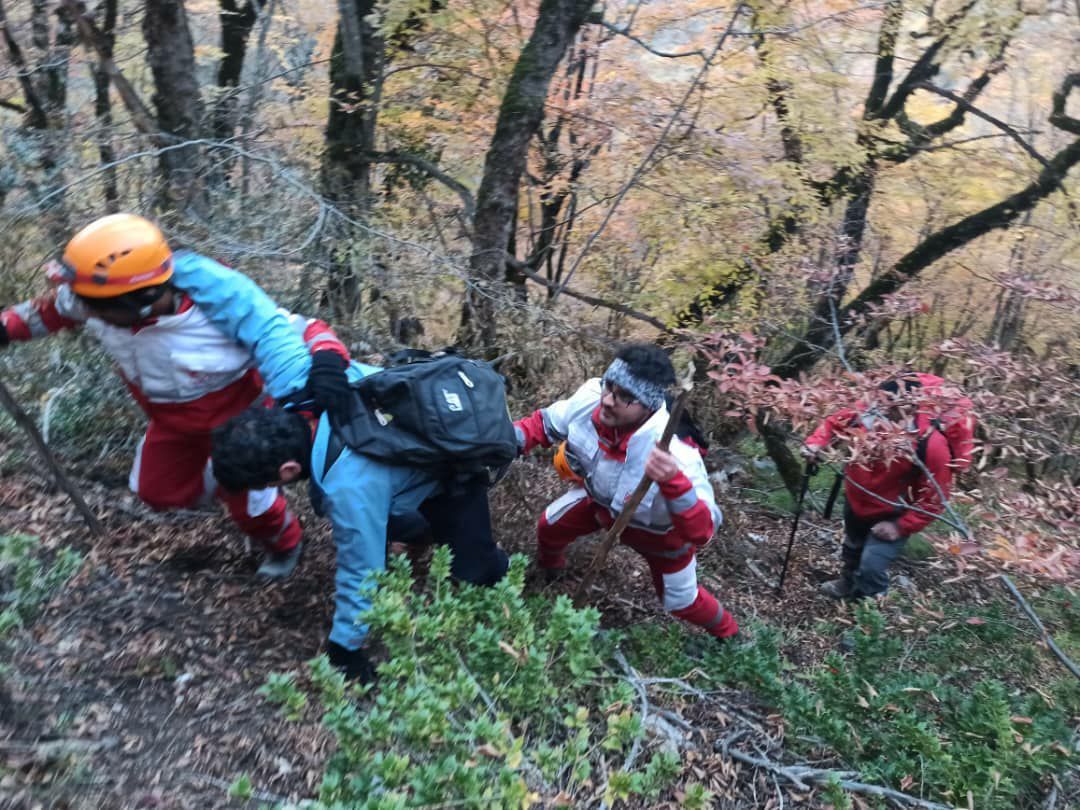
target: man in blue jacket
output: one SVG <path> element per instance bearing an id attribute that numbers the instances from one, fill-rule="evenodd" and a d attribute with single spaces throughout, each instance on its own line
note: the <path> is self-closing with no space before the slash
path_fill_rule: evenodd
<path id="1" fill-rule="evenodd" d="M 0 347 L 81 326 L 96 338 L 115 362 L 129 390 L 150 419 L 130 473 L 130 488 L 154 509 L 193 507 L 214 497 L 224 502 L 237 526 L 266 549 L 258 575 L 267 579 L 283 578 L 293 571 L 301 555 L 301 527 L 274 486 L 228 493 L 213 480 L 209 463 L 211 430 L 252 405 L 289 396 L 305 388 L 322 408 L 338 406 L 348 396 L 348 352 L 324 323 L 300 319 L 280 309 L 251 279 L 204 256 L 189 251 L 172 251 L 157 226 L 145 219 L 128 213 L 100 218 L 77 233 L 49 269 L 51 292 L 0 312 Z"/>
<path id="2" fill-rule="evenodd" d="M 368 629 L 356 619 L 370 607 L 369 588 L 372 574 L 385 568 L 387 526 L 398 521 L 415 519 L 417 511 L 424 517 L 436 541 L 449 544 L 453 555 L 451 573 L 457 580 L 490 586 L 502 578 L 508 567 L 507 554 L 494 542 L 488 506 L 486 481 L 448 488 L 429 472 L 413 467 L 391 465 L 351 451 L 331 429 L 327 414 L 316 420 L 296 410 L 249 409 L 214 432 L 212 455 L 214 474 L 224 487 L 239 490 L 311 478 L 315 508 L 331 520 L 337 553 L 335 611 L 327 648 L 330 661 L 351 679 L 369 680 L 373 673 L 362 646 Z M 349 378 L 356 380 L 380 370 L 375 367 L 352 363 Z"/>

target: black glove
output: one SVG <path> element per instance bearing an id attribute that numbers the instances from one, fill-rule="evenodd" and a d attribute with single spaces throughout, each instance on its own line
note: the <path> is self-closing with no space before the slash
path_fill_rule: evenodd
<path id="1" fill-rule="evenodd" d="M 10 340 L 7 330 L 3 321 L 0 319 L 0 348 L 6 347 L 9 344 Z"/>
<path id="2" fill-rule="evenodd" d="M 349 650 L 330 640 L 327 645 L 327 653 L 330 664 L 342 672 L 346 680 L 367 684 L 375 680 L 375 672 L 363 649 Z"/>
<path id="3" fill-rule="evenodd" d="M 313 353 L 307 384 L 307 388 L 318 409 L 344 418 L 348 416 L 351 410 L 353 395 L 346 373 L 348 363 L 340 354 L 331 350 L 324 350 Z"/>

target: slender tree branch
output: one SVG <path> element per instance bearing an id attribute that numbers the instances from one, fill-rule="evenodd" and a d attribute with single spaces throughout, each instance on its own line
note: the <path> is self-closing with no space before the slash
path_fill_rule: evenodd
<path id="1" fill-rule="evenodd" d="M 90 510 L 78 489 L 65 473 L 46 443 L 33 421 L 20 406 L 5 384 L 0 380 L 0 403 L 9 413 L 18 426 L 22 428 L 28 436 L 58 484 L 72 501 L 93 535 L 100 537 L 106 533 L 94 513 Z"/>
<path id="2" fill-rule="evenodd" d="M 87 13 L 84 3 L 79 0 L 61 0 L 61 5 L 69 12 L 76 23 L 83 45 L 97 53 L 102 70 L 107 74 L 116 88 L 129 112 L 137 130 L 144 134 L 151 136 L 158 145 L 163 144 L 166 139 L 157 126 L 153 116 L 111 57 L 108 41 Z"/>
<path id="3" fill-rule="evenodd" d="M 1005 55 L 1012 40 L 1011 32 L 1002 42 L 997 54 L 987 67 L 976 79 L 972 81 L 962 95 L 963 100 L 970 103 L 975 102 L 994 76 L 1005 69 L 1006 64 L 1003 60 Z M 958 105 L 950 114 L 940 121 L 929 124 L 924 128 L 927 137 L 934 138 L 942 136 L 963 123 L 965 110 Z"/>
<path id="4" fill-rule="evenodd" d="M 26 70 L 26 62 L 21 49 L 10 30 L 3 1 L 0 0 L 0 27 L 12 63 L 17 69 L 17 77 L 24 96 L 31 109 L 29 121 L 30 126 L 37 129 L 43 129 L 47 128 L 48 121 L 45 109 L 35 90 Z"/>
<path id="5" fill-rule="evenodd" d="M 838 357 L 845 370 L 852 374 L 854 372 L 847 359 L 846 354 L 841 336 L 835 298 L 829 295 L 828 300 L 830 311 L 830 319 L 834 334 L 834 338 L 836 342 L 836 348 Z"/>
<path id="6" fill-rule="evenodd" d="M 914 89 L 922 89 L 936 94 L 955 102 L 957 108 L 970 113 L 992 124 L 1003 132 L 1043 166 L 1049 168 L 1049 162 L 1010 125 L 976 107 L 965 98 L 925 81 L 916 84 Z"/>
<path id="7" fill-rule="evenodd" d="M 962 519 L 954 519 L 953 514 L 946 514 L 939 512 L 933 512 L 902 500 L 892 500 L 862 485 L 844 474 L 843 468 L 838 469 L 833 463 L 824 465 L 832 471 L 844 477 L 847 482 L 856 489 L 880 503 L 901 511 L 908 511 L 937 520 L 955 529 L 966 537 L 970 537 L 970 531 Z M 936 484 L 935 480 L 929 475 L 927 479 Z M 945 512 L 949 511 L 947 501 L 943 501 L 946 505 Z"/>
<path id="8" fill-rule="evenodd" d="M 1002 574 L 999 578 L 1038 630 L 1043 641 L 1064 666 L 1076 677 L 1080 680 L 1080 668 L 1058 647 L 1033 609 L 1007 575 Z"/>
<path id="9" fill-rule="evenodd" d="M 508 264 L 531 280 L 553 290 L 560 290 L 568 296 L 592 305 L 608 309 L 646 323 L 666 334 L 676 334 L 676 332 L 659 319 L 631 308 L 623 304 L 595 297 L 569 289 L 555 281 L 551 281 L 533 271 L 528 265 L 512 256 L 508 255 L 506 260 Z"/>
<path id="10" fill-rule="evenodd" d="M 902 0 L 890 0 L 885 9 L 885 16 L 880 27 L 877 48 L 877 55 L 874 72 L 874 78 L 865 100 L 863 118 L 869 120 L 877 117 L 881 107 L 884 103 L 888 90 L 893 78 L 893 66 L 896 42 L 904 12 Z"/>
<path id="11" fill-rule="evenodd" d="M 885 787 L 853 781 L 844 777 L 848 773 L 799 765 L 785 766 L 770 760 L 753 756 L 731 747 L 725 752 L 732 758 L 755 767 L 763 769 L 783 778 L 802 790 L 809 790 L 808 782 L 819 784 L 824 784 L 836 779 L 841 787 L 849 791 L 887 798 L 907 806 L 929 810 L 951 810 L 951 806 L 940 804 Z"/>
<path id="12" fill-rule="evenodd" d="M 582 249 L 565 275 L 559 288 L 555 290 L 550 299 L 554 300 L 570 281 L 592 246 L 606 228 L 622 200 L 653 161 L 654 157 L 666 140 L 672 129 L 686 107 L 691 97 L 712 65 L 713 60 L 728 39 L 737 21 L 747 7 L 740 1 L 736 6 L 728 25 L 687 89 L 659 137 L 645 157 L 639 164 L 606 213 L 604 218 L 595 230 L 591 233 Z"/>
<path id="13" fill-rule="evenodd" d="M 369 152 L 366 157 L 372 163 L 387 163 L 411 165 L 415 166 L 456 193 L 462 202 L 465 214 L 466 220 L 471 223 L 475 212 L 475 202 L 471 193 L 465 185 L 444 172 L 433 162 L 418 155 L 395 151 L 388 152 Z"/>
<path id="14" fill-rule="evenodd" d="M 897 88 L 890 99 L 880 109 L 875 117 L 883 121 L 893 120 L 903 109 L 909 96 L 913 93 L 918 83 L 928 79 L 938 72 L 939 66 L 934 62 L 948 37 L 945 36 L 931 44 L 921 55 Z"/>
<path id="15" fill-rule="evenodd" d="M 490 78 L 481 74 L 453 65 L 449 64 L 426 62 L 420 62 L 396 66 L 386 70 L 384 74 L 384 78 L 388 77 L 397 73 L 413 70 L 427 68 L 437 71 L 444 71 L 467 76 L 474 78 L 484 84 L 489 82 Z"/>
<path id="16" fill-rule="evenodd" d="M 671 58 L 698 57 L 706 60 L 707 55 L 703 49 L 681 52 L 669 52 L 656 49 L 637 36 L 631 33 L 627 27 L 619 27 L 600 18 L 596 24 L 617 35 L 625 37 L 637 44 L 645 50 L 654 55 L 665 58 Z"/>
<path id="17" fill-rule="evenodd" d="M 1066 115 L 1067 99 L 1072 89 L 1080 84 L 1080 72 L 1069 74 L 1064 80 L 1060 88 L 1052 96 L 1052 112 L 1049 119 L 1051 124 L 1057 128 L 1075 135 L 1080 135 L 1080 119 Z"/>

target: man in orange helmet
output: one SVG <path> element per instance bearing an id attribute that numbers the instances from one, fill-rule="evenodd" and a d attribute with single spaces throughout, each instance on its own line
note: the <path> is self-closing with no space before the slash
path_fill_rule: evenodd
<path id="1" fill-rule="evenodd" d="M 81 326 L 97 338 L 116 363 L 127 386 L 150 420 L 138 449 L 130 477 L 130 488 L 153 509 L 192 507 L 215 497 L 224 502 L 238 527 L 267 550 L 257 575 L 264 579 L 283 579 L 296 568 L 302 549 L 300 524 L 275 486 L 232 494 L 217 486 L 210 467 L 211 431 L 253 404 L 302 394 L 322 410 L 348 407 L 347 351 L 324 322 L 303 320 L 280 309 L 253 281 L 213 260 L 190 251 L 172 252 L 160 230 L 148 220 L 131 214 L 115 214 L 91 223 L 72 238 L 59 261 L 49 264 L 48 275 L 55 288 L 44 295 L 0 312 L 0 347 Z"/>

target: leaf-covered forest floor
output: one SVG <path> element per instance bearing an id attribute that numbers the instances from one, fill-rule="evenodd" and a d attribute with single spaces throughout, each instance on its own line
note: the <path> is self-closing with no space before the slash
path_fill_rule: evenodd
<path id="1" fill-rule="evenodd" d="M 0 535 L 21 533 L 39 536 L 46 556 L 67 545 L 85 553 L 84 566 L 16 640 L 0 701 L 0 808 L 211 808 L 244 806 L 228 796 L 228 786 L 243 774 L 251 778 L 254 799 L 271 802 L 312 797 L 333 744 L 311 708 L 300 723 L 288 722 L 256 692 L 270 673 L 297 670 L 321 649 L 331 619 L 334 555 L 328 527 L 308 511 L 304 489 L 295 489 L 290 496 L 305 518 L 308 547 L 298 572 L 285 583 L 262 587 L 252 579 L 258 559 L 245 550 L 243 539 L 217 510 L 154 515 L 139 504 L 125 486 L 127 458 L 116 457 L 93 469 L 72 470 L 87 500 L 107 526 L 107 536 L 94 544 L 64 495 L 27 463 L 0 476 Z M 838 628 L 855 624 L 850 610 L 818 595 L 816 585 L 835 573 L 839 523 L 805 515 L 782 599 L 766 580 L 778 573 L 791 523 L 781 512 L 728 499 L 725 528 L 699 558 L 700 577 L 745 626 L 766 623 L 784 628 L 783 652 L 794 664 L 810 666 L 838 647 Z M 698 754 L 687 754 L 692 776 L 715 792 L 715 807 L 821 806 L 820 791 L 800 790 L 712 751 L 742 723 L 742 745 L 759 736 L 766 751 L 784 736 L 784 721 L 747 692 L 709 688 L 707 697 L 671 696 L 671 706 L 692 725 Z M 535 517 L 562 487 L 543 458 L 521 462 L 491 495 L 498 537 L 507 550 L 531 555 Z M 598 581 L 592 598 L 608 627 L 635 630 L 672 622 L 657 605 L 646 566 L 627 550 L 619 548 Z M 976 606 L 993 598 L 997 585 L 976 578 L 940 586 L 953 572 L 944 563 L 905 561 L 900 567 L 917 593 L 934 592 L 951 602 Z M 576 577 L 550 584 L 531 576 L 529 589 L 549 596 L 573 592 Z M 904 633 L 930 633 L 942 621 L 931 613 L 906 623 Z M 583 541 L 571 549 L 571 564 L 581 571 L 592 556 L 594 541 Z M 682 675 L 694 685 L 698 674 L 691 670 Z M 1053 669 L 1052 658 L 1041 655 L 1042 666 Z"/>

